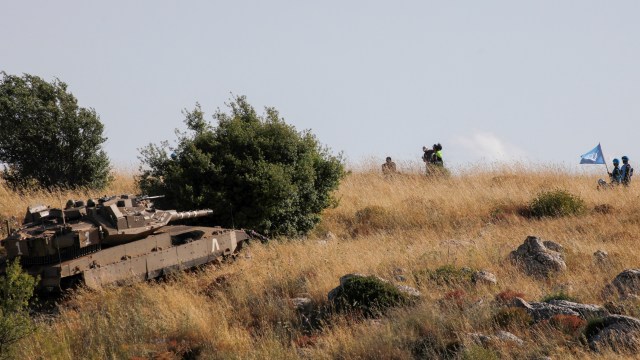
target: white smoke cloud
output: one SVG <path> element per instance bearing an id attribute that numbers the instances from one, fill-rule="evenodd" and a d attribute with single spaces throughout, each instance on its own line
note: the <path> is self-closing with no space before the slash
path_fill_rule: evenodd
<path id="1" fill-rule="evenodd" d="M 495 134 L 488 132 L 479 132 L 466 136 L 459 136 L 454 139 L 454 142 L 458 145 L 464 148 L 470 153 L 474 154 L 478 158 L 482 158 L 491 161 L 505 161 L 522 159 L 527 154 L 523 150 L 512 144 L 506 142 L 497 137 Z"/>

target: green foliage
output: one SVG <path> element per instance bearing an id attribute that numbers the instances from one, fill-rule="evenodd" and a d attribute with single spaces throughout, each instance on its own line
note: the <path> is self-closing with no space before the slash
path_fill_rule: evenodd
<path id="1" fill-rule="evenodd" d="M 528 313 L 525 309 L 521 308 L 511 307 L 501 308 L 494 314 L 493 319 L 496 324 L 502 327 L 521 327 L 529 325 L 533 323 L 533 318 Z"/>
<path id="2" fill-rule="evenodd" d="M 354 311 L 368 317 L 375 317 L 383 314 L 390 308 L 412 303 L 413 299 L 399 290 L 393 285 L 374 276 L 368 276 L 366 277 L 353 277 L 345 281 L 343 285 L 339 287 L 333 301 L 338 311 Z"/>
<path id="3" fill-rule="evenodd" d="M 49 83 L 38 77 L 26 74 L 21 77 L 9 75 L 2 71 L 3 78 L 0 82 L 0 161 L 6 165 L 2 176 L 11 186 L 20 188 L 35 185 L 48 188 L 57 187 L 80 187 L 101 188 L 107 185 L 110 178 L 110 163 L 101 145 L 107 140 L 103 135 L 103 126 L 95 110 L 79 107 L 76 99 L 67 89 L 67 85 L 57 79 Z"/>
<path id="4" fill-rule="evenodd" d="M 604 318 L 598 317 L 600 318 L 593 318 L 589 320 L 588 321 L 584 329 L 583 333 L 586 340 L 589 340 L 603 329 L 605 328 L 605 325 Z"/>
<path id="5" fill-rule="evenodd" d="M 542 298 L 541 302 L 548 302 L 554 300 L 563 300 L 573 302 L 579 302 L 579 299 L 565 292 L 561 291 L 549 294 Z"/>
<path id="6" fill-rule="evenodd" d="M 465 349 L 460 358 L 464 360 L 497 360 L 501 358 L 499 354 L 495 350 L 491 349 L 485 348 L 479 345 L 471 345 Z"/>
<path id="7" fill-rule="evenodd" d="M 529 213 L 535 217 L 557 217 L 573 215 L 579 215 L 585 212 L 586 206 L 583 199 L 564 190 L 553 190 L 541 192 L 533 199 L 529 205 Z"/>
<path id="8" fill-rule="evenodd" d="M 11 346 L 16 342 L 27 335 L 32 332 L 34 327 L 28 313 L 28 303 L 33 294 L 37 279 L 22 271 L 19 261 L 17 259 L 7 264 L 6 275 L 0 278 L 0 358 L 7 358 L 11 356 Z"/>
<path id="9" fill-rule="evenodd" d="M 448 264 L 443 266 L 439 267 L 434 270 L 429 269 L 425 270 L 417 271 L 414 275 L 416 282 L 420 284 L 424 282 L 425 280 L 441 286 L 453 286 L 469 284 L 471 281 L 474 270 L 469 268 L 458 268 L 450 264 Z"/>
<path id="10" fill-rule="evenodd" d="M 275 109 L 267 107 L 265 115 L 260 117 L 244 97 L 237 97 L 229 104 L 230 114 L 219 111 L 213 116 L 217 123 L 215 127 L 206 121 L 199 105 L 191 112 L 185 112 L 185 123 L 191 132 L 179 134 L 177 147 L 171 149 L 166 142 L 160 145 L 152 144 L 141 150 L 142 172 L 138 182 L 142 191 L 149 194 L 164 194 L 165 198 L 157 204 L 183 210 L 198 208 L 212 208 L 216 215 L 216 222 L 222 226 L 251 228 L 271 235 L 292 235 L 308 233 L 319 221 L 321 211 L 336 202 L 330 195 L 344 175 L 342 157 L 331 155 L 328 149 L 321 146 L 315 136 L 307 131 L 299 133 L 293 126 L 286 124 Z"/>

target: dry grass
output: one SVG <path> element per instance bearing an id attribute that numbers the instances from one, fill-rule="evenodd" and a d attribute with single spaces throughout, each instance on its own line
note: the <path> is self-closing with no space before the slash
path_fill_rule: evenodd
<path id="1" fill-rule="evenodd" d="M 339 206 L 326 211 L 323 221 L 307 239 L 284 239 L 266 244 L 251 244 L 236 261 L 184 274 L 165 282 L 137 284 L 98 291 L 79 290 L 62 303 L 60 315 L 39 324 L 38 332 L 20 344 L 18 356 L 23 359 L 218 358 L 262 359 L 267 358 L 361 359 L 438 357 L 450 353 L 465 341 L 465 334 L 474 332 L 491 333 L 505 328 L 495 322 L 497 309 L 496 294 L 516 293 L 534 302 L 559 290 L 584 302 L 602 304 L 601 288 L 623 269 L 638 266 L 637 236 L 640 225 L 639 189 L 635 186 L 611 191 L 596 191 L 594 178 L 582 175 L 569 176 L 554 168 L 534 170 L 476 169 L 445 179 L 432 179 L 413 173 L 387 178 L 364 168 L 345 178 L 338 192 Z M 403 284 L 418 287 L 424 298 L 415 306 L 393 311 L 381 320 L 360 320 L 328 311 L 327 292 L 338 285 L 339 276 L 354 272 L 373 274 L 392 280 L 398 273 L 406 279 Z M 577 326 L 564 318 L 565 327 L 541 324 L 533 326 L 503 325 L 526 341 L 526 347 L 500 345 L 490 350 L 468 346 L 466 356 L 488 358 L 495 356 L 525 358 L 544 355 L 570 359 L 597 358 L 566 327 Z M 525 276 L 511 265 L 506 256 L 531 234 L 565 245 L 568 271 L 545 281 Z M 563 189 L 581 197 L 587 203 L 588 213 L 575 217 L 532 219 L 519 214 L 541 190 Z M 416 283 L 415 273 L 447 265 L 489 270 L 498 276 L 498 286 L 440 285 L 427 281 Z M 56 194 L 34 193 L 22 197 L 0 188 L 0 214 L 20 216 L 28 203 L 85 197 L 89 194 Z M 289 299 L 300 296 L 311 297 L 315 310 L 308 320 L 292 309 Z M 125 175 L 111 193 L 136 192 L 132 180 Z M 597 264 L 591 255 L 598 249 L 607 251 L 612 259 L 608 267 Z M 604 356 L 626 358 L 612 353 Z"/>

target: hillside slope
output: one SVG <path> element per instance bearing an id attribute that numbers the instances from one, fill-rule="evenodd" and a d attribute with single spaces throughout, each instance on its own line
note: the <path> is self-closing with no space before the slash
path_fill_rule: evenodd
<path id="1" fill-rule="evenodd" d="M 253 243 L 234 261 L 207 267 L 162 281 L 110 288 L 100 291 L 78 290 L 63 300 L 58 315 L 39 321 L 37 331 L 18 346 L 20 359 L 112 359 L 141 358 L 184 359 L 273 358 L 354 359 L 459 357 L 492 359 L 498 356 L 520 358 L 599 358 L 579 339 L 585 323 L 556 326 L 552 322 L 530 324 L 530 320 L 506 313 L 494 300 L 517 295 L 533 302 L 549 296 L 565 296 L 584 303 L 599 304 L 612 301 L 629 315 L 640 316 L 639 300 L 602 299 L 601 291 L 622 269 L 640 267 L 638 237 L 640 226 L 639 187 L 597 192 L 594 177 L 565 175 L 554 169 L 531 171 L 475 171 L 446 179 L 431 179 L 415 174 L 386 178 L 372 171 L 349 174 L 336 194 L 340 204 L 325 212 L 323 222 L 306 239 L 282 239 L 265 244 Z M 338 285 L 340 276 L 350 273 L 372 274 L 420 290 L 423 298 L 413 306 L 395 309 L 378 320 L 333 312 L 326 294 Z M 509 255 L 531 234 L 563 245 L 567 271 L 544 279 L 529 277 L 509 262 Z M 587 212 L 578 216 L 539 219 L 525 216 L 527 205 L 539 192 L 551 189 L 563 189 L 584 199 Z M 525 341 L 525 347 L 504 341 L 485 347 L 468 343 L 470 333 L 493 334 L 501 330 L 509 331 Z M 497 276 L 496 286 L 476 286 L 465 279 L 465 268 L 488 270 Z M 309 297 L 312 302 L 302 314 L 294 308 L 290 298 Z M 593 253 L 600 249 L 610 254 L 606 266 L 595 261 Z M 3 215 L 21 215 L 24 208 L 2 208 Z M 438 281 L 432 275 L 443 268 L 451 281 Z M 606 352 L 605 356 L 624 358 L 629 355 Z M 136 192 L 125 186 L 114 192 Z"/>

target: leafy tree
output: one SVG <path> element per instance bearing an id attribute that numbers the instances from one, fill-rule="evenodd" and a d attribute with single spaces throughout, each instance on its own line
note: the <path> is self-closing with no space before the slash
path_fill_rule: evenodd
<path id="1" fill-rule="evenodd" d="M 11 346 L 18 341 L 32 332 L 34 327 L 28 312 L 28 303 L 33 294 L 37 279 L 24 272 L 21 267 L 17 258 L 14 261 L 7 264 L 6 272 L 5 276 L 0 278 L 0 358 L 11 358 Z"/>
<path id="2" fill-rule="evenodd" d="M 190 132 L 178 134 L 178 146 L 172 149 L 166 142 L 159 145 L 152 144 L 142 149 L 140 158 L 142 163 L 139 185 L 143 192 L 150 194 L 162 194 L 166 196 L 160 205 L 175 207 L 181 210 L 206 207 L 215 210 L 217 224 L 229 227 L 234 226 L 254 229 L 272 235 L 290 235 L 307 233 L 319 221 L 321 211 L 333 203 L 332 193 L 345 173 L 341 156 L 333 156 L 326 147 L 322 147 L 314 135 L 308 131 L 298 132 L 293 126 L 286 124 L 274 108 L 265 108 L 265 115 L 259 116 L 243 95 L 232 100 L 228 106 L 231 113 L 225 113 L 219 110 L 213 115 L 218 125 L 214 126 L 205 120 L 199 103 L 192 112 L 185 111 L 185 122 Z"/>
<path id="3" fill-rule="evenodd" d="M 0 83 L 0 160 L 5 166 L 2 177 L 12 186 L 19 187 L 38 185 L 48 188 L 55 187 L 83 187 L 100 188 L 105 186 L 110 178 L 110 163 L 101 145 L 107 140 L 103 135 L 103 125 L 94 109 L 87 109 L 78 106 L 76 98 L 67 89 L 67 85 L 57 79 L 50 83 L 36 76 L 25 74 L 21 77 L 2 73 L 3 77 Z"/>

